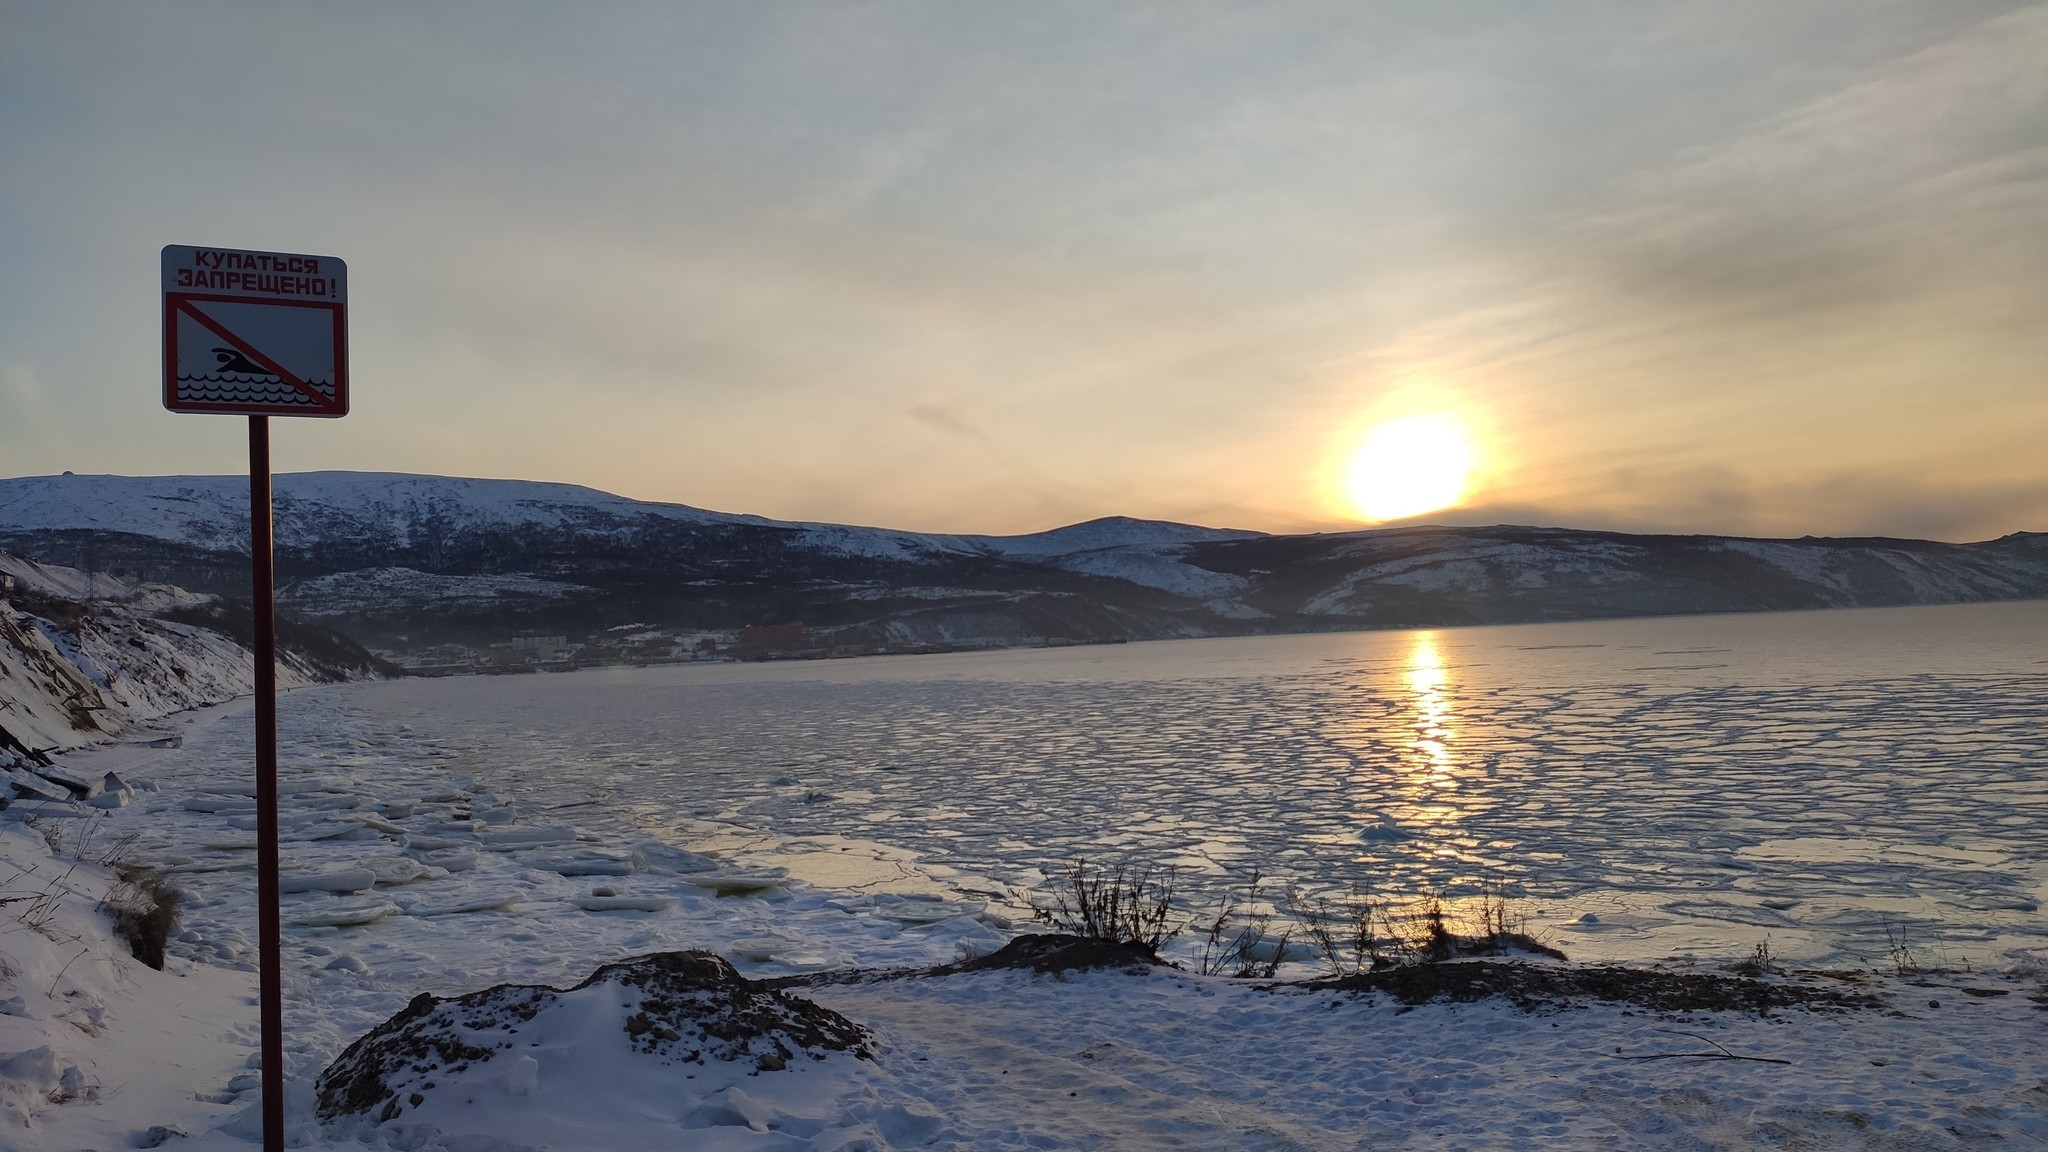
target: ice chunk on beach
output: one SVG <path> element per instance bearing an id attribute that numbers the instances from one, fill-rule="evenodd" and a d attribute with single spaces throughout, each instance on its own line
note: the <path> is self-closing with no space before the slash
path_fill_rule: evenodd
<path id="1" fill-rule="evenodd" d="M 1412 834 L 1402 828 L 1392 820 L 1383 818 L 1377 822 L 1364 826 L 1355 834 L 1355 838 L 1362 843 L 1371 844 L 1387 844 L 1399 842 L 1412 838 Z"/>
<path id="2" fill-rule="evenodd" d="M 432 867 L 439 868 L 451 873 L 468 871 L 477 867 L 480 859 L 480 853 L 475 847 L 435 851 L 424 853 L 420 858 L 422 862 Z"/>
<path id="3" fill-rule="evenodd" d="M 755 872 L 715 872 L 686 874 L 679 877 L 680 882 L 688 885 L 712 890 L 719 896 L 743 895 L 762 893 L 782 888 L 789 882 L 788 873 L 780 868 Z"/>
<path id="4" fill-rule="evenodd" d="M 436 836 L 415 833 L 406 835 L 402 846 L 408 850 L 430 851 L 456 849 L 475 851 L 477 842 L 471 839 Z"/>
<path id="5" fill-rule="evenodd" d="M 529 867 L 552 872 L 565 876 L 630 875 L 635 869 L 630 859 L 626 855 L 596 851 L 564 855 L 535 854 L 520 857 L 520 861 Z"/>
<path id="6" fill-rule="evenodd" d="M 350 820 L 389 836 L 402 837 L 408 835 L 408 830 L 399 825 L 370 812 L 352 812 L 345 815 L 345 819 Z"/>
<path id="7" fill-rule="evenodd" d="M 188 860 L 165 864 L 160 870 L 167 874 L 197 874 L 252 870 L 257 866 L 253 859 L 213 859 L 211 860 Z"/>
<path id="8" fill-rule="evenodd" d="M 498 893 L 482 895 L 466 901 L 444 904 L 433 904 L 417 903 L 405 909 L 407 915 L 415 917 L 432 917 L 511 909 L 518 904 L 520 897 L 519 893 Z"/>
<path id="9" fill-rule="evenodd" d="M 64 786 L 80 799 L 88 799 L 98 794 L 101 787 L 101 780 L 92 776 L 74 771 L 59 764 L 38 765 L 31 771 L 47 780 Z"/>
<path id="10" fill-rule="evenodd" d="M 1283 937 L 1267 936 L 1257 940 L 1247 941 L 1241 940 L 1232 951 L 1245 959 L 1262 963 L 1287 962 L 1308 962 L 1318 960 L 1321 954 L 1306 942 L 1288 940 Z"/>
<path id="11" fill-rule="evenodd" d="M 125 789 L 115 791 L 105 791 L 91 797 L 86 802 L 90 807 L 109 810 L 124 807 L 129 803 L 132 794 Z"/>
<path id="12" fill-rule="evenodd" d="M 649 839 L 636 844 L 632 851 L 640 866 L 647 870 L 682 874 L 714 871 L 718 866 L 718 861 L 712 857 L 672 846 L 657 840 Z"/>
<path id="13" fill-rule="evenodd" d="M 612 911 L 625 910 L 653 912 L 666 910 L 674 905 L 674 898 L 665 896 L 596 895 L 572 896 L 568 902 L 587 911 Z"/>
<path id="14" fill-rule="evenodd" d="M 375 883 L 384 886 L 395 886 L 407 884 L 432 877 L 435 868 L 409 857 L 396 856 L 374 858 L 364 863 L 364 867 L 375 875 Z"/>
<path id="15" fill-rule="evenodd" d="M 874 915 L 908 925 L 928 925 L 962 917 L 978 917 L 987 909 L 986 901 L 968 901 L 956 903 L 922 894 L 876 894 L 872 910 Z"/>
<path id="16" fill-rule="evenodd" d="M 568 826 L 539 826 L 479 830 L 479 836 L 484 846 L 494 851 L 509 851 L 545 845 L 573 843 L 577 840 L 575 830 Z"/>
<path id="17" fill-rule="evenodd" d="M 383 903 L 360 905 L 303 914 L 291 918 L 289 923 L 301 927 L 350 927 L 370 924 L 403 910 L 396 903 Z"/>
<path id="18" fill-rule="evenodd" d="M 73 797 L 71 791 L 61 785 L 47 781 L 38 776 L 10 767 L 0 769 L 0 780 L 11 786 L 16 795 L 24 798 L 69 803 Z"/>
<path id="19" fill-rule="evenodd" d="M 365 799 L 358 795 L 344 795 L 342 796 L 321 796 L 310 799 L 302 799 L 296 796 L 287 798 L 287 805 L 292 812 L 337 812 L 361 807 Z"/>
<path id="20" fill-rule="evenodd" d="M 380 839 L 384 834 L 352 820 L 323 820 L 319 822 L 279 834 L 281 840 L 295 842 L 314 842 L 347 839 Z"/>
<path id="21" fill-rule="evenodd" d="M 286 872 L 279 876 L 280 893 L 294 893 L 314 891 L 350 892 L 368 889 L 377 883 L 378 875 L 373 869 L 367 867 L 320 873 Z"/>
<path id="22" fill-rule="evenodd" d="M 41 1046 L 0 1058 L 0 1080 L 11 1081 L 37 1094 L 47 1094 L 57 1089 L 59 1081 L 58 1060 L 54 1049 L 49 1046 Z"/>
<path id="23" fill-rule="evenodd" d="M 189 797 L 182 801 L 182 806 L 185 810 L 206 813 L 222 813 L 234 815 L 242 815 L 253 814 L 256 810 L 255 801 L 239 797 L 212 796 Z"/>
<path id="24" fill-rule="evenodd" d="M 527 1096 L 539 1091 L 539 1063 L 531 1054 L 522 1054 L 513 1063 L 507 1075 L 507 1092 L 515 1096 Z"/>

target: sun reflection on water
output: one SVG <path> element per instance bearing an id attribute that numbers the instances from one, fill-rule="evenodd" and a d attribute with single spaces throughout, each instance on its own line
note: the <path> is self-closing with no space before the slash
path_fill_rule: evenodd
<path id="1" fill-rule="evenodd" d="M 1435 632 L 1416 633 L 1405 680 L 1413 696 L 1411 722 L 1415 736 L 1410 746 L 1418 753 L 1429 784 L 1439 786 L 1454 785 L 1456 760 L 1451 746 L 1456 734 L 1450 691 L 1450 677 L 1437 646 Z"/>

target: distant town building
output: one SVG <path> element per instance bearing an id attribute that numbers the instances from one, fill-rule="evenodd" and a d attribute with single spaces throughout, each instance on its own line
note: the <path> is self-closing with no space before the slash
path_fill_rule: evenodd
<path id="1" fill-rule="evenodd" d="M 737 642 L 740 658 L 744 660 L 763 660 L 775 657 L 795 655 L 805 649 L 806 631 L 804 625 L 799 622 L 779 625 L 752 625 L 741 628 Z"/>
<path id="2" fill-rule="evenodd" d="M 569 644 L 565 635 L 542 636 L 514 637 L 510 642 L 510 647 L 516 652 L 524 654 L 535 663 L 552 663 L 564 657 Z"/>

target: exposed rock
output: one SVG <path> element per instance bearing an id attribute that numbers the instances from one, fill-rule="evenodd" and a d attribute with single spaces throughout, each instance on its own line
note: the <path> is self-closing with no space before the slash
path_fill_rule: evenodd
<path id="1" fill-rule="evenodd" d="M 515 1045 L 522 1032 L 540 1029 L 554 1013 L 616 1013 L 625 1048 L 638 1055 L 671 1064 L 742 1063 L 764 1072 L 784 1069 L 801 1054 L 820 1061 L 835 1051 L 872 1059 L 867 1033 L 837 1013 L 741 977 L 725 960 L 707 951 L 655 953 L 605 965 L 571 990 L 506 984 L 447 1000 L 421 994 L 397 1015 L 351 1044 L 319 1077 L 317 1108 L 322 1121 L 357 1114 L 385 1122 L 420 1104 L 435 1081 L 488 1062 Z M 524 1054 L 508 1063 L 508 1077 L 529 1092 L 537 1090 L 538 1070 L 517 1063 Z"/>
<path id="2" fill-rule="evenodd" d="M 131 1146 L 140 1149 L 157 1148 L 174 1138 L 183 1138 L 188 1135 L 184 1130 L 172 1125 L 153 1125 L 144 1131 L 136 1135 L 131 1142 Z"/>

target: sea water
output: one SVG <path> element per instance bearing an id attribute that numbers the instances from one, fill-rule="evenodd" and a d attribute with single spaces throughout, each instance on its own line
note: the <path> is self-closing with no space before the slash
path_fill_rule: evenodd
<path id="1" fill-rule="evenodd" d="M 816 885 L 866 891 L 950 888 L 1013 901 L 1079 861 L 1172 871 L 1177 898 L 1190 915 L 1244 895 L 1255 872 L 1268 904 L 1443 896 L 1462 909 L 1486 886 L 1508 892 L 1510 918 L 1577 958 L 1743 955 L 1762 941 L 1781 959 L 1819 963 L 1998 961 L 2014 950 L 2048 946 L 2048 602 L 1237 638 L 837 661 L 698 665 L 353 685 L 298 694 L 285 707 L 286 756 L 341 724 L 401 725 L 452 754 L 444 766 L 533 813 L 789 867 Z"/>

